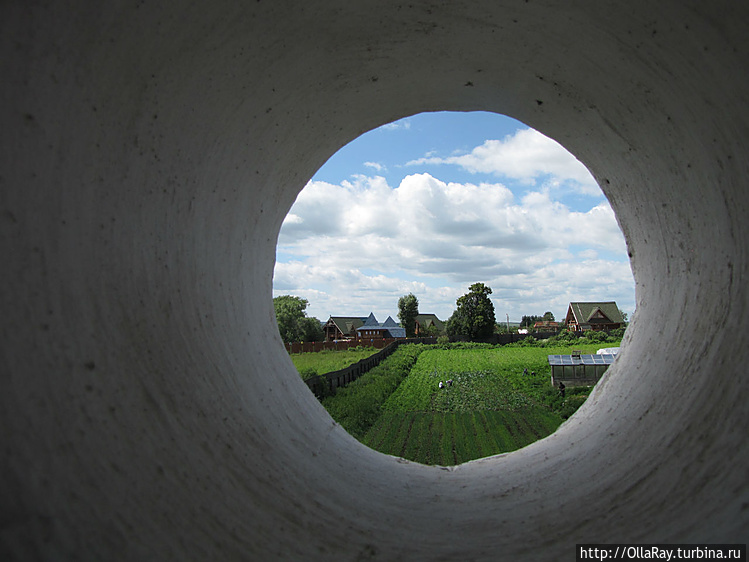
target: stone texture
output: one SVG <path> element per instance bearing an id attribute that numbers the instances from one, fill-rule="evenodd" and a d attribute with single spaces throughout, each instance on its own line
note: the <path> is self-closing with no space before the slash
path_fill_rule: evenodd
<path id="1" fill-rule="evenodd" d="M 416 1 L 228 2 L 203 3 L 16 2 L 1 7 L 0 222 L 2 341 L 0 548 L 6 559 L 309 560 L 571 560 L 576 542 L 745 542 L 749 531 L 746 429 L 749 303 L 747 296 L 747 147 L 749 132 L 747 73 L 749 8 L 740 2 L 618 2 Z M 627 239 L 636 281 L 637 313 L 618 360 L 578 414 L 547 439 L 516 452 L 450 469 L 416 465 L 368 450 L 335 425 L 299 379 L 272 327 L 271 283 L 277 232 L 296 195 L 319 166 L 337 149 L 371 128 L 423 110 L 480 110 L 509 114 L 559 141 L 588 166 L 611 201 Z"/>

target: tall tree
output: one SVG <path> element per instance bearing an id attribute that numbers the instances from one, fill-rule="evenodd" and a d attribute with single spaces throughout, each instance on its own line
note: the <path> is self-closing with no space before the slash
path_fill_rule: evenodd
<path id="1" fill-rule="evenodd" d="M 314 318 L 308 318 L 306 315 L 306 309 L 309 303 L 306 299 L 300 297 L 289 295 L 282 295 L 273 299 L 274 307 L 278 326 L 281 337 L 284 342 L 312 341 L 317 341 L 308 338 L 316 338 L 317 331 L 313 328 L 315 323 L 319 326 L 319 321 Z"/>
<path id="2" fill-rule="evenodd" d="M 416 317 L 419 313 L 418 306 L 419 305 L 417 297 L 411 293 L 401 297 L 398 301 L 398 316 L 402 326 L 405 329 L 406 337 L 414 337 L 415 333 L 415 321 Z"/>
<path id="3" fill-rule="evenodd" d="M 456 300 L 457 307 L 448 321 L 447 328 L 449 335 L 455 335 L 466 336 L 472 340 L 477 340 L 487 338 L 493 334 L 496 321 L 495 316 L 494 306 L 489 297 L 492 292 L 491 288 L 481 283 L 475 283 L 469 287 L 469 292 Z"/>
<path id="4" fill-rule="evenodd" d="M 555 321 L 555 318 L 552 312 L 550 311 L 548 311 L 544 313 L 543 318 L 544 321 L 548 321 L 552 322 Z"/>

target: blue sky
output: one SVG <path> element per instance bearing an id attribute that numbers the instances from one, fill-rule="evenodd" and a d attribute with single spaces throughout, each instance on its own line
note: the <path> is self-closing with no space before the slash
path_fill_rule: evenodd
<path id="1" fill-rule="evenodd" d="M 634 309 L 634 283 L 623 237 L 606 198 L 583 165 L 557 143 L 510 117 L 484 112 L 420 113 L 370 131 L 342 148 L 323 165 L 298 196 L 279 233 L 273 295 L 292 294 L 309 300 L 308 314 L 325 321 L 329 316 L 367 316 L 371 311 L 383 322 L 389 314 L 397 321 L 397 300 L 409 292 L 418 297 L 420 313 L 434 313 L 445 321 L 455 308 L 455 301 L 476 281 L 490 286 L 498 320 L 519 321 L 522 316 L 552 311 L 557 319 L 564 318 L 569 301 L 615 300 L 621 309 L 631 315 Z"/>

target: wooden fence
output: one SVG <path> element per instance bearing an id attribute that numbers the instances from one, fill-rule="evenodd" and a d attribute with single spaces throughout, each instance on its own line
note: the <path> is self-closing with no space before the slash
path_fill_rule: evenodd
<path id="1" fill-rule="evenodd" d="M 344 340 L 321 342 L 287 342 L 285 345 L 287 352 L 291 354 L 324 351 L 322 350 L 343 351 L 351 348 L 360 347 L 373 347 L 379 349 L 383 349 L 397 340 L 393 338 L 376 338 L 372 339 L 352 340 Z"/>
<path id="2" fill-rule="evenodd" d="M 310 389 L 318 398 L 333 392 L 337 388 L 344 386 L 355 380 L 376 366 L 383 360 L 388 357 L 402 344 L 415 343 L 436 344 L 437 337 L 428 337 L 430 338 L 382 339 L 378 340 L 388 342 L 380 351 L 345 368 L 328 373 L 311 377 L 304 381 Z M 368 344 L 359 341 L 359 346 Z"/>
<path id="3" fill-rule="evenodd" d="M 325 349 L 342 350 L 358 346 L 374 347 L 380 349 L 380 351 L 343 369 L 324 374 L 311 377 L 304 381 L 317 397 L 321 397 L 331 393 L 337 388 L 344 386 L 358 378 L 377 365 L 395 351 L 400 344 L 414 343 L 437 344 L 437 337 L 401 339 L 384 338 L 369 340 L 361 340 L 330 342 L 310 342 L 286 344 L 286 348 L 289 353 L 296 353 L 318 351 Z M 495 344 L 505 344 L 519 341 L 529 336 L 539 339 L 545 339 L 558 334 L 557 332 L 537 332 L 528 334 L 494 334 L 484 342 Z M 451 337 L 449 341 L 467 341 L 467 339 Z M 576 336 L 582 336 L 585 332 L 576 332 Z M 337 347 L 331 347 L 334 343 Z"/>

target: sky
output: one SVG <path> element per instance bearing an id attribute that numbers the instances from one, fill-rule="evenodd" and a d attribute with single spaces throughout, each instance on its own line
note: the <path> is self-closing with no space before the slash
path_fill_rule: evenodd
<path id="1" fill-rule="evenodd" d="M 614 301 L 631 317 L 635 305 L 634 282 L 623 236 L 608 201 L 584 165 L 558 143 L 518 121 L 502 115 L 483 112 L 419 113 L 367 132 L 339 150 L 309 180 L 286 217 L 279 234 L 274 275 L 274 296 L 289 294 L 308 299 L 307 315 L 325 321 L 331 316 L 368 316 L 372 311 L 381 323 L 390 315 L 398 322 L 398 298 L 412 292 L 418 299 L 420 313 L 433 313 L 446 321 L 456 308 L 456 300 L 478 281 L 490 287 L 497 321 L 519 322 L 523 315 L 541 315 L 550 310 L 557 320 L 563 320 L 570 301 Z"/>

